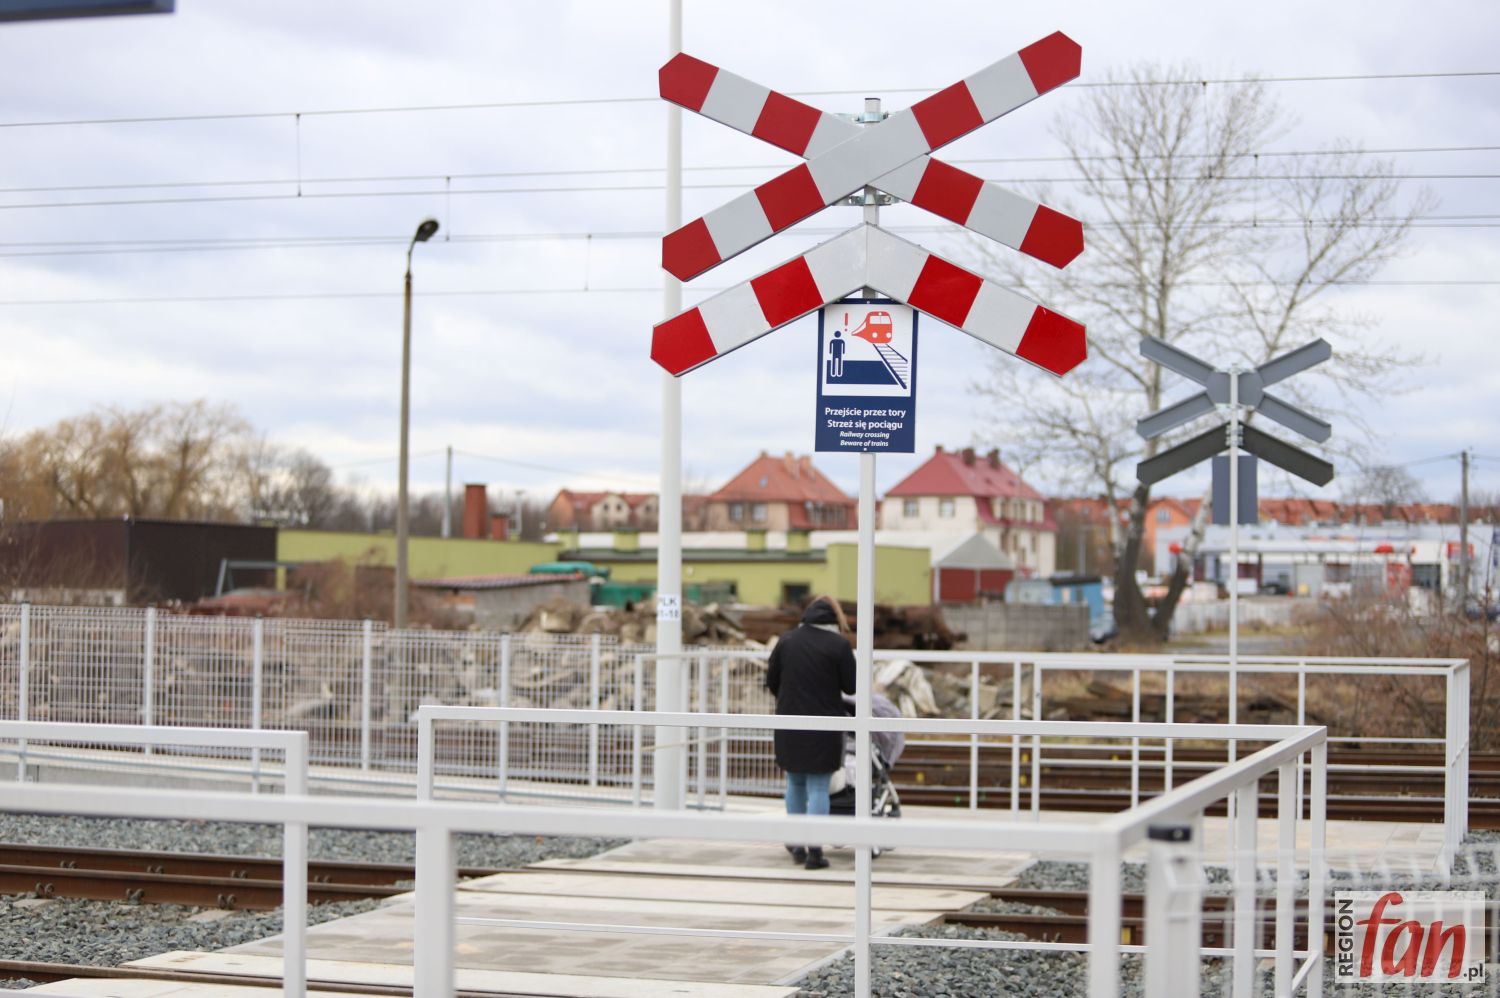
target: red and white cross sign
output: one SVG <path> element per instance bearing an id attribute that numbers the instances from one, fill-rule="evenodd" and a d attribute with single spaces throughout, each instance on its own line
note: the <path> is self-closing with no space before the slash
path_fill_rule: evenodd
<path id="1" fill-rule="evenodd" d="M 861 188 L 871 185 L 1061 268 L 1082 250 L 1082 226 L 1076 220 L 929 157 L 930 152 L 1077 76 L 1082 59 L 1079 46 L 1057 32 L 877 124 L 858 126 L 685 55 L 677 55 L 661 71 L 662 97 L 804 157 L 806 162 L 663 238 L 663 267 L 683 280 L 701 273 Z M 651 357 L 674 376 L 688 372 L 828 303 L 866 287 L 913 306 L 985 342 L 1061 376 L 1086 358 L 1084 326 L 875 226 L 865 223 L 655 326 Z"/>
<path id="2" fill-rule="evenodd" d="M 1060 268 L 1067 265 L 1084 247 L 1080 222 L 926 155 L 1079 75 L 1082 49 L 1064 34 L 1056 33 L 868 128 L 812 107 L 682 53 L 659 70 L 661 97 L 808 160 L 663 238 L 663 268 L 681 280 L 691 279 L 868 184 Z"/>

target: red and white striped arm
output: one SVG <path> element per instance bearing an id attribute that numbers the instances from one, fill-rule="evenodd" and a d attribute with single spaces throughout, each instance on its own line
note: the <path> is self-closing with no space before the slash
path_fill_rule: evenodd
<path id="1" fill-rule="evenodd" d="M 934 255 L 873 225 L 863 224 L 759 276 L 716 295 L 653 328 L 652 359 L 673 375 L 682 375 L 862 287 L 869 287 L 914 307 L 990 345 L 1006 351 L 1060 376 L 1087 357 L 1083 325 Z"/>
<path id="2" fill-rule="evenodd" d="M 681 53 L 661 68 L 659 81 L 662 98 L 808 159 L 804 163 L 663 238 L 663 267 L 682 280 L 690 279 L 868 184 L 1060 268 L 1083 251 L 1082 225 L 1077 220 L 925 155 L 1079 75 L 1082 50 L 1063 33 L 1055 33 L 874 126 L 862 127 Z"/>
<path id="3" fill-rule="evenodd" d="M 872 225 L 867 233 L 868 285 L 987 344 L 1007 352 L 1061 377 L 1087 358 L 1085 326 L 1067 316 L 1044 307 L 1022 295 L 949 262 L 919 246 Z"/>

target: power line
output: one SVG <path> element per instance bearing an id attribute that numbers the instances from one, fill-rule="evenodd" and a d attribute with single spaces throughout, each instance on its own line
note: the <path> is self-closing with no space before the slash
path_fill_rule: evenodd
<path id="1" fill-rule="evenodd" d="M 291 118 L 346 116 L 630 104 L 658 104 L 661 98 L 654 96 L 481 102 L 248 112 L 216 112 L 212 113 L 0 122 L 0 127 L 9 129 Z M 1470 71 L 1226 77 L 1189 79 L 1076 81 L 1067 85 L 1074 88 L 1101 89 L 1135 87 L 1230 85 L 1477 78 L 1500 77 L 1500 70 Z M 804 97 L 866 95 L 872 93 L 933 93 L 938 87 L 867 87 L 852 89 L 789 92 L 789 96 Z"/>
<path id="2" fill-rule="evenodd" d="M 410 238 L 407 234 L 385 235 L 190 238 L 141 240 L 81 240 L 21 242 L 0 242 L 0 258 L 181 253 L 404 245 Z M 619 230 L 536 233 L 470 233 L 453 235 L 446 242 L 461 244 L 533 242 L 653 241 L 662 238 L 660 230 Z M 1305 218 L 1264 218 L 1186 223 L 1179 228 L 1201 229 L 1251 227 L 1326 227 L 1369 228 L 1406 222 L 1402 217 L 1376 217 L 1352 223 L 1342 219 Z M 1409 223 L 1415 228 L 1436 229 L 1500 228 L 1500 214 L 1423 216 Z M 959 234 L 965 230 L 957 225 L 928 225 L 924 226 L 887 226 L 891 231 L 918 234 Z M 1154 222 L 1101 220 L 1083 222 L 1089 228 L 1149 227 Z M 797 229 L 797 234 L 808 236 L 837 234 L 845 229 L 829 226 Z"/>
<path id="3" fill-rule="evenodd" d="M 1 195 L 72 192 L 144 190 L 357 183 L 443 182 L 565 176 L 593 176 L 666 172 L 663 166 L 435 173 L 326 177 L 283 177 L 247 179 L 165 181 L 127 183 L 56 185 L 0 188 Z M 1352 152 L 1365 155 L 1444 154 L 1500 151 L 1500 146 L 1443 146 L 1360 149 L 1270 150 L 1244 153 L 1240 159 L 1329 156 Z M 1113 161 L 1116 157 L 1103 155 L 1078 157 L 1060 155 L 1025 157 L 975 157 L 946 159 L 953 164 L 997 164 L 1095 162 Z M 785 169 L 785 164 L 768 163 L 685 166 L 684 172 L 768 171 Z M 1171 155 L 1144 155 L 1139 157 L 1142 161 L 1216 159 L 1222 157 L 1212 153 Z"/>
<path id="4" fill-rule="evenodd" d="M 624 477 L 640 481 L 646 480 L 644 476 L 628 474 L 609 476 L 546 465 L 487 455 L 455 449 L 454 454 L 476 459 L 514 466 L 549 473 L 588 478 L 616 483 Z"/>
<path id="5" fill-rule="evenodd" d="M 191 303 L 229 303 L 334 300 L 391 299 L 401 297 L 402 291 L 372 291 L 368 292 L 320 292 L 56 299 L 0 299 L 0 307 L 174 304 Z M 432 290 L 418 291 L 417 297 L 438 298 L 568 295 L 579 294 L 658 294 L 660 285 L 637 287 L 586 287 Z M 1500 287 L 1500 280 L 1435 280 L 1338 280 L 1325 282 L 1330 287 Z M 1238 282 L 1226 281 L 1182 281 L 1179 287 L 1293 287 L 1296 282 L 1258 281 Z M 1116 282 L 1105 282 L 1095 286 L 1128 290 L 1134 286 Z M 727 289 L 726 287 L 694 287 L 693 291 L 706 294 Z M 1004 287 L 1021 288 L 1016 283 Z"/>
<path id="6" fill-rule="evenodd" d="M 449 198 L 455 196 L 496 195 L 658 192 L 665 190 L 665 184 L 618 184 L 481 188 L 316 192 L 300 190 L 283 193 L 74 201 L 20 202 L 0 204 L 0 211 L 24 210 L 235 203 L 413 197 Z M 1354 180 L 1370 179 L 1439 181 L 1500 180 L 1500 173 L 1400 174 L 1318 174 L 1177 176 L 1159 175 L 1154 177 L 1100 176 L 984 177 L 988 181 L 1011 185 L 1042 184 L 1212 182 L 1240 182 Z M 744 190 L 751 185 L 743 183 L 683 184 L 685 190 Z M 284 181 L 276 183 L 291 186 L 297 182 Z"/>

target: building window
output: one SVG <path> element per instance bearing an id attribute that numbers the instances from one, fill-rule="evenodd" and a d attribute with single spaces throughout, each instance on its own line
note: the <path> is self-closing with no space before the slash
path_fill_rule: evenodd
<path id="1" fill-rule="evenodd" d="M 1170 512 L 1164 508 L 1158 510 L 1156 514 L 1156 520 L 1158 524 L 1167 524 L 1170 520 Z"/>
<path id="2" fill-rule="evenodd" d="M 742 522 L 744 518 L 744 506 L 740 503 L 729 503 L 728 510 L 729 519 L 733 522 Z"/>
<path id="3" fill-rule="evenodd" d="M 767 506 L 763 503 L 755 503 L 751 505 L 751 518 L 754 523 L 764 523 L 767 519 Z"/>
<path id="4" fill-rule="evenodd" d="M 939 500 L 939 517 L 952 519 L 955 515 L 955 500 L 951 498 L 943 498 Z"/>
<path id="5" fill-rule="evenodd" d="M 903 500 L 902 507 L 902 515 L 906 518 L 916 518 L 919 514 L 919 503 L 918 499 L 908 498 Z"/>

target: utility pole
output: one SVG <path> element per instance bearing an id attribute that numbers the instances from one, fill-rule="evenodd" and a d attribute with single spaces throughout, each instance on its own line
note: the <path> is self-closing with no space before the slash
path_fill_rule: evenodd
<path id="1" fill-rule="evenodd" d="M 446 449 L 445 498 L 442 521 L 442 537 L 446 539 L 451 537 L 452 517 L 452 477 L 453 449 L 450 444 Z"/>
<path id="2" fill-rule="evenodd" d="M 1469 595 L 1470 565 L 1468 535 L 1468 500 L 1470 457 L 1470 451 L 1466 448 L 1460 452 L 1461 466 L 1461 486 L 1459 510 L 1459 613 L 1466 611 Z"/>

